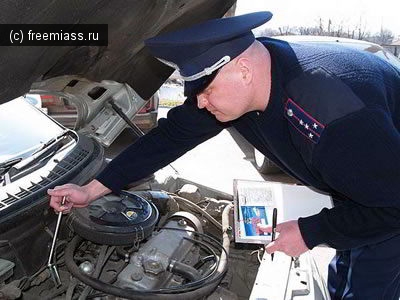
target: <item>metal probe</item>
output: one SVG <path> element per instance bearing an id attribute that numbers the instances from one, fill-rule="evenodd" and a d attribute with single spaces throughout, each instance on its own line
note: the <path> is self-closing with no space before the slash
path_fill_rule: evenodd
<path id="1" fill-rule="evenodd" d="M 275 239 L 276 234 L 277 218 L 277 208 L 275 208 L 273 209 L 272 224 L 272 234 L 271 241 L 272 243 Z M 273 261 L 274 257 L 274 253 L 271 253 L 271 261 Z"/>
<path id="2" fill-rule="evenodd" d="M 144 136 L 145 135 L 143 131 L 135 124 L 133 123 L 123 111 L 115 102 L 113 98 L 110 98 L 109 102 L 111 106 L 112 109 L 123 119 L 134 132 L 138 137 Z M 174 171 L 178 176 L 179 174 L 178 170 L 173 167 L 172 164 L 169 164 L 169 165 Z"/>
<path id="3" fill-rule="evenodd" d="M 56 287 L 60 287 L 61 283 L 60 277 L 57 269 L 56 262 L 52 263 L 54 251 L 59 229 L 61 223 L 61 219 L 63 214 L 62 212 L 58 212 L 58 217 L 52 242 L 47 266 L 49 269 L 50 274 L 53 281 Z M 61 205 L 65 204 L 66 197 L 64 196 L 61 201 Z"/>

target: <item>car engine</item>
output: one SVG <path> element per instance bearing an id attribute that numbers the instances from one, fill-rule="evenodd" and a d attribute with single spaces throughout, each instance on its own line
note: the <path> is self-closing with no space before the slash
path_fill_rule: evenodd
<path id="1" fill-rule="evenodd" d="M 35 231 L 35 240 L 41 241 L 39 248 L 34 241 L 30 250 L 22 256 L 14 249 L 9 241 L 6 249 L 0 245 L 0 299 L 238 299 L 247 297 L 249 291 L 243 292 L 244 296 L 240 296 L 233 292 L 231 287 L 236 285 L 234 281 L 241 277 L 244 286 L 251 286 L 257 273 L 258 261 L 253 259 L 248 250 L 230 250 L 231 239 L 232 203 L 228 200 L 217 200 L 212 198 L 200 197 L 198 191 L 191 194 L 171 193 L 163 191 L 142 190 L 122 191 L 119 196 L 113 195 L 104 196 L 92 202 L 88 207 L 75 209 L 63 216 L 54 252 L 54 259 L 59 279 L 58 284 L 46 262 L 48 257 L 57 215 L 48 207 L 41 213 L 47 216 L 39 222 L 48 222 L 41 231 Z M 228 259 L 237 260 L 235 265 L 240 271 L 233 268 L 228 273 Z"/>

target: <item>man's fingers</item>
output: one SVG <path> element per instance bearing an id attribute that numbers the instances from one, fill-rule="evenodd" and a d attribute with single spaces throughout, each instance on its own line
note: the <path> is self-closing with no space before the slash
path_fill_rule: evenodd
<path id="1" fill-rule="evenodd" d="M 47 192 L 50 196 L 54 196 L 59 197 L 68 196 L 70 193 L 70 188 L 66 187 L 66 188 L 57 187 L 53 189 L 48 189 Z"/>
<path id="2" fill-rule="evenodd" d="M 72 207 L 73 203 L 69 203 L 68 201 L 70 193 L 71 192 L 67 189 L 50 189 L 49 188 L 48 193 L 50 197 L 50 206 L 56 210 L 57 211 L 63 211 L 61 212 L 68 210 Z M 65 196 L 65 201 L 64 205 L 61 205 L 62 202 Z"/>
<path id="3" fill-rule="evenodd" d="M 74 184 L 65 184 L 61 186 L 57 186 L 52 189 L 48 189 L 47 192 L 50 197 L 50 206 L 57 212 L 61 212 L 66 213 L 70 211 L 74 207 L 78 207 L 80 203 L 74 203 L 79 201 L 79 193 L 78 186 Z M 63 199 L 65 199 L 65 203 L 62 205 Z"/>
<path id="4" fill-rule="evenodd" d="M 63 203 L 65 204 L 58 207 L 60 208 L 54 210 L 56 211 L 56 212 L 69 213 L 71 210 L 73 206 L 73 203 L 67 202 L 65 203 Z"/>
<path id="5" fill-rule="evenodd" d="M 257 226 L 258 229 L 265 233 L 271 233 L 272 231 L 272 227 L 267 225 L 264 225 L 260 223 L 258 223 Z"/>
<path id="6" fill-rule="evenodd" d="M 61 205 L 61 201 L 62 200 L 58 201 L 55 200 L 50 202 L 50 207 L 51 207 L 56 211 L 63 211 L 69 208 L 65 205 Z"/>

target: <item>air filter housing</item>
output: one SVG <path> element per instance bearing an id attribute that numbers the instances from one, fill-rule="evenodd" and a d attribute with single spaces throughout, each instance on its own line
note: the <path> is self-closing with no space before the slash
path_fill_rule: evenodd
<path id="1" fill-rule="evenodd" d="M 100 198 L 90 203 L 90 205 L 84 208 L 77 208 L 72 210 L 67 221 L 72 226 L 72 230 L 82 237 L 88 240 L 99 244 L 114 245 L 129 245 L 143 240 L 151 235 L 158 220 L 159 213 L 154 204 L 132 192 L 122 191 L 119 196 L 111 194 Z"/>

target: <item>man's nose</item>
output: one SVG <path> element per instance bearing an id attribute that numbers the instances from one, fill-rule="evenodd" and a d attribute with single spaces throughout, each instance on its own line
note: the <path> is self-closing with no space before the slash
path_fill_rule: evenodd
<path id="1" fill-rule="evenodd" d="M 199 109 L 201 109 L 205 108 L 208 102 L 207 103 L 207 99 L 204 94 L 201 94 L 197 95 L 197 104 Z"/>

